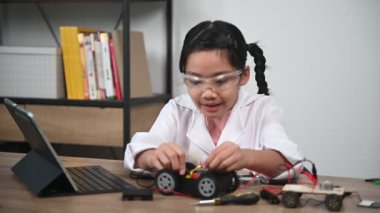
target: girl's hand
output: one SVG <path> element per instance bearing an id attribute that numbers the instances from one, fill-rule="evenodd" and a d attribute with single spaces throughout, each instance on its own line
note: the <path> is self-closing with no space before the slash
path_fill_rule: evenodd
<path id="1" fill-rule="evenodd" d="M 237 145 L 231 142 L 225 142 L 212 151 L 211 153 L 204 163 L 206 167 L 207 168 L 211 170 L 224 171 L 228 172 L 231 171 L 239 170 L 243 168 L 245 168 L 246 164 L 245 154 L 243 153 L 246 152 Z"/>
<path id="2" fill-rule="evenodd" d="M 185 154 L 177 144 L 173 143 L 162 143 L 157 149 L 149 150 L 142 154 L 146 155 L 145 156 L 146 162 L 145 162 L 148 168 L 159 170 L 164 169 L 170 169 L 175 171 L 179 171 L 181 175 L 185 174 L 186 167 L 185 166 Z"/>

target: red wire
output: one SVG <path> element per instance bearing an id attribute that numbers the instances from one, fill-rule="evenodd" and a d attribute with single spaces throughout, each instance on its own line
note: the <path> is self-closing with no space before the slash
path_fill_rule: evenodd
<path id="1" fill-rule="evenodd" d="M 314 185 L 318 184 L 318 182 L 317 178 L 312 175 L 314 174 L 312 174 L 306 170 L 302 170 L 295 168 L 291 164 L 287 163 L 285 164 L 285 168 L 289 169 L 288 170 L 288 180 L 290 183 L 290 175 L 291 177 L 289 170 L 292 169 L 297 173 L 303 174 L 307 176 L 309 180 L 311 180 Z"/>
<path id="2" fill-rule="evenodd" d="M 270 192 L 276 195 L 278 195 L 282 193 L 282 186 L 268 186 L 264 187 L 261 187 L 261 188 Z"/>
<path id="3" fill-rule="evenodd" d="M 241 190 L 246 188 L 252 183 L 257 180 L 256 179 L 256 178 L 257 177 L 253 176 L 250 181 L 249 181 L 243 185 L 238 187 L 240 188 L 239 189 Z"/>
<path id="4" fill-rule="evenodd" d="M 302 172 L 301 170 L 301 174 L 305 174 L 312 182 L 314 185 L 318 184 L 318 180 L 309 172 L 303 170 Z"/>

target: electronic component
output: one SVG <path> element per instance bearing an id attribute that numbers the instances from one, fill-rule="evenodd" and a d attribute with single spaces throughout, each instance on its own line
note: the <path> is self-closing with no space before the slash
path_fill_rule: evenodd
<path id="1" fill-rule="evenodd" d="M 380 208 L 380 202 L 377 202 L 369 200 L 363 200 L 356 206 L 360 207 L 373 208 Z"/>
<path id="2" fill-rule="evenodd" d="M 330 191 L 329 187 L 329 186 L 324 185 L 324 187 L 329 189 L 329 190 L 321 189 L 319 184 L 313 186 L 297 184 L 286 184 L 283 188 L 282 202 L 285 207 L 290 208 L 295 208 L 298 206 L 300 198 L 302 194 L 306 194 L 325 195 L 325 200 L 324 202 L 327 209 L 331 211 L 339 211 L 341 208 L 343 203 L 344 189 L 343 187 L 334 186 Z"/>
<path id="3" fill-rule="evenodd" d="M 333 190 L 334 188 L 334 184 L 332 184 L 332 183 L 328 181 L 325 181 L 319 184 L 321 190 L 328 190 L 326 191 L 330 190 Z"/>
<path id="4" fill-rule="evenodd" d="M 133 200 L 137 199 L 142 200 L 153 200 L 153 191 L 152 189 L 134 188 L 127 188 L 123 190 L 122 199 L 125 200 Z"/>

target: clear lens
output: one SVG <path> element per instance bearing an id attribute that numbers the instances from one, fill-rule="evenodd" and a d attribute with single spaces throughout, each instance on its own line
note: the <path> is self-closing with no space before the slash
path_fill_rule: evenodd
<path id="1" fill-rule="evenodd" d="M 227 90 L 233 87 L 239 82 L 239 78 L 242 71 L 238 70 L 236 71 L 221 74 L 217 76 L 206 78 L 201 77 L 192 75 L 183 74 L 182 76 L 184 80 L 184 82 L 188 89 L 195 92 L 202 92 L 206 89 L 211 87 L 213 91 L 220 92 Z"/>

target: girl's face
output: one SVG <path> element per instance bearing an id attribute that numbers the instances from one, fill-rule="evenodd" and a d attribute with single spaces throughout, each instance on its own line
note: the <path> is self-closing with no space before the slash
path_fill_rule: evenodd
<path id="1" fill-rule="evenodd" d="M 192 53 L 188 57 L 186 67 L 186 72 L 184 78 L 189 93 L 193 101 L 196 105 L 204 114 L 207 118 L 222 118 L 228 111 L 232 109 L 237 100 L 240 87 L 248 82 L 249 78 L 249 69 L 248 65 L 244 70 L 237 70 L 237 68 L 231 65 L 224 52 L 220 50 L 205 50 Z"/>

